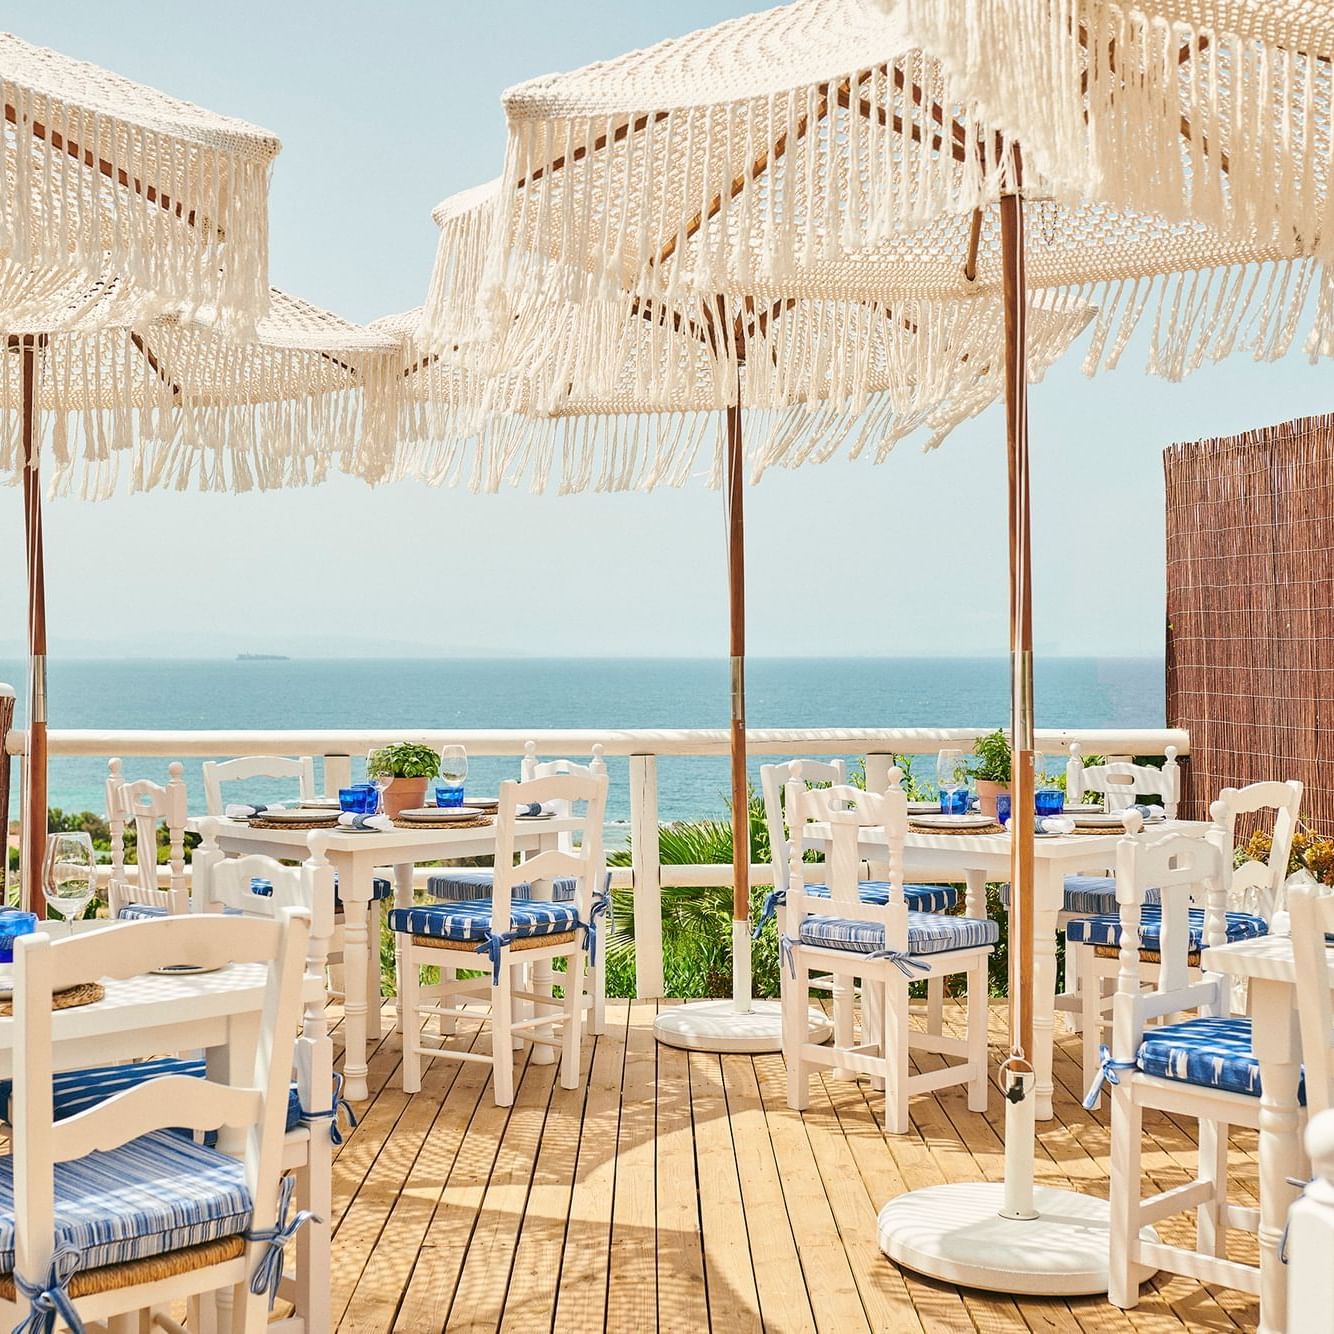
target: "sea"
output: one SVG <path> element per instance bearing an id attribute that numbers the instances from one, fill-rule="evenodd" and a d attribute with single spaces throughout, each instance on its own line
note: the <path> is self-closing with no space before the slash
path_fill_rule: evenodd
<path id="1" fill-rule="evenodd" d="M 729 708 L 729 669 L 725 659 L 512 659 L 60 660 L 49 661 L 49 722 L 52 729 L 238 729 L 401 728 L 406 737 L 416 729 L 661 729 L 726 727 Z M 747 665 L 747 707 L 751 727 L 829 727 L 1002 726 L 1009 716 L 1009 663 L 1001 658 L 753 658 Z M 1162 727 L 1166 716 L 1162 659 L 1050 658 L 1036 661 L 1036 719 L 1039 727 Z M 725 817 L 728 783 L 725 759 L 665 756 L 659 763 L 659 814 L 662 821 Z M 66 811 L 102 811 L 106 757 L 56 757 L 50 765 L 50 804 Z M 467 788 L 491 794 L 502 779 L 518 776 L 518 758 L 471 756 Z M 628 820 L 627 760 L 611 758 L 608 820 L 615 826 Z M 125 775 L 165 780 L 167 761 L 127 756 Z M 185 762 L 192 812 L 203 811 L 200 759 Z M 0 680 L 16 685 L 22 703 L 23 663 L 0 659 Z M 256 799 L 272 800 L 283 792 L 257 786 Z M 916 762 L 934 776 L 933 756 Z"/>

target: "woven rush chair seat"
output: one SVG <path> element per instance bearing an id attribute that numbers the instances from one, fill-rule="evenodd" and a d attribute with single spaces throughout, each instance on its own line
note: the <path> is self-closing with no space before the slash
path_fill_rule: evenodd
<path id="1" fill-rule="evenodd" d="M 1119 948 L 1121 937 L 1120 915 L 1107 914 L 1070 920 L 1066 925 L 1066 939 L 1072 943 Z M 1264 936 L 1268 931 L 1267 922 L 1257 915 L 1240 912 L 1227 912 L 1226 917 L 1226 938 L 1229 943 Z M 1146 905 L 1141 909 L 1140 930 L 1140 944 L 1143 949 L 1155 953 L 1161 950 L 1161 905 Z M 1196 954 L 1203 948 L 1205 909 L 1192 907 L 1188 910 L 1189 930 L 1189 951 Z"/>
<path id="2" fill-rule="evenodd" d="M 999 940 L 999 926 L 995 921 L 909 911 L 908 916 L 908 954 L 923 955 L 993 945 Z M 885 930 L 883 924 L 830 916 L 811 916 L 804 920 L 800 929 L 800 940 L 803 945 L 869 954 L 885 950 Z"/>
<path id="3" fill-rule="evenodd" d="M 1260 1067 L 1253 1050 L 1252 1019 L 1245 1017 L 1204 1016 L 1147 1030 L 1137 1054 L 1137 1067 L 1146 1074 L 1205 1087 L 1217 1088 L 1258 1098 L 1261 1094 Z M 1306 1104 L 1304 1073 L 1299 1083 L 1298 1099 Z"/>
<path id="4" fill-rule="evenodd" d="M 244 1234 L 250 1226 L 252 1204 L 241 1161 L 169 1131 L 156 1131 L 119 1147 L 55 1165 L 55 1244 L 73 1248 L 81 1256 L 81 1271 L 119 1264 Z M 14 1266 L 15 1220 L 13 1158 L 0 1156 L 0 1273 L 11 1274 Z"/>
<path id="5" fill-rule="evenodd" d="M 1064 882 L 1063 912 L 1094 915 L 1116 914 L 1118 910 L 1115 894 L 1115 881 L 1112 877 L 1077 875 L 1066 875 Z M 1003 905 L 1008 908 L 1011 901 L 1011 891 L 1009 883 L 1003 883 L 1000 890 L 1000 897 Z M 1145 894 L 1145 904 L 1156 904 L 1160 902 L 1159 890 L 1149 888 Z"/>
<path id="6" fill-rule="evenodd" d="M 59 1121 L 81 1113 L 115 1095 L 164 1075 L 183 1075 L 196 1078 L 205 1078 L 206 1062 L 202 1059 L 185 1059 L 168 1057 L 131 1063 L 96 1067 L 55 1073 L 53 1077 L 53 1121 Z M 305 1119 L 297 1083 L 290 1085 L 285 1126 L 287 1133 L 297 1129 Z M 0 1121 L 10 1122 L 13 1082 L 3 1079 L 0 1083 Z"/>
<path id="7" fill-rule="evenodd" d="M 492 903 L 488 898 L 392 909 L 388 917 L 391 931 L 425 939 L 474 945 L 489 939 L 492 927 Z M 512 931 L 515 941 L 535 937 L 544 938 L 573 932 L 579 924 L 577 909 L 571 904 L 516 898 L 511 901 Z"/>

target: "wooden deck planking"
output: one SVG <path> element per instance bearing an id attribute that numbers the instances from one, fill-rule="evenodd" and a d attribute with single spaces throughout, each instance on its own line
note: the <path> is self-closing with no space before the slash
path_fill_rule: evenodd
<path id="1" fill-rule="evenodd" d="M 611 1002 L 606 1035 L 584 1044 L 585 1087 L 560 1090 L 555 1069 L 516 1058 L 516 1103 L 513 1109 L 495 1108 L 486 1067 L 445 1061 L 428 1063 L 422 1093 L 406 1099 L 398 1087 L 399 1043 L 390 1031 L 371 1054 L 368 1103 L 335 1160 L 334 1313 L 339 1330 L 674 1331 L 995 1331 L 999 1334 L 1250 1329 L 1258 1315 L 1252 1298 L 1173 1277 L 1146 1285 L 1138 1309 L 1121 1313 L 1101 1299 L 1022 1299 L 959 1290 L 901 1271 L 880 1256 L 874 1231 L 878 1207 L 901 1191 L 946 1180 L 1000 1179 L 1002 1107 L 996 1093 L 986 1116 L 969 1112 L 962 1087 L 913 1100 L 911 1134 L 887 1137 L 881 1129 L 882 1097 L 865 1085 L 818 1077 L 806 1114 L 788 1110 L 781 1057 L 719 1057 L 660 1048 L 652 1038 L 653 1002 Z M 1078 1039 L 1060 1034 L 1055 1071 L 1055 1120 L 1040 1129 L 1039 1181 L 1106 1195 L 1107 1114 L 1083 1111 Z M 1190 1123 L 1159 1117 L 1146 1120 L 1145 1174 L 1159 1187 L 1180 1181 L 1195 1159 Z M 1255 1199 L 1255 1135 L 1233 1130 L 1234 1199 Z M 1161 1229 L 1170 1240 L 1192 1235 L 1192 1224 L 1177 1218 Z M 1233 1234 L 1235 1257 L 1254 1259 L 1254 1240 Z M 993 1039 L 1003 1037 L 996 1006 Z"/>

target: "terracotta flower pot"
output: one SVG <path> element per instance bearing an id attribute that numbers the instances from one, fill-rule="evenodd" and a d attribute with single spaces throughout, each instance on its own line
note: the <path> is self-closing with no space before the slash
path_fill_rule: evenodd
<path id="1" fill-rule="evenodd" d="M 979 779 L 976 783 L 980 813 L 995 818 L 997 813 L 996 800 L 997 796 L 1003 793 L 1008 794 L 1010 790 L 1008 785 L 1001 784 Z"/>
<path id="2" fill-rule="evenodd" d="M 383 812 L 391 818 L 398 816 L 403 810 L 423 807 L 425 803 L 425 795 L 428 781 L 425 777 L 413 778 L 398 777 L 391 780 L 383 795 Z"/>

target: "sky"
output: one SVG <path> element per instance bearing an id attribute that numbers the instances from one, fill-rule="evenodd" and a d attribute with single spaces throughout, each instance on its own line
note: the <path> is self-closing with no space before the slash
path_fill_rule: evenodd
<path id="1" fill-rule="evenodd" d="M 57 499 L 46 510 L 51 651 L 81 656 L 229 656 L 241 650 L 316 655 L 725 656 L 727 616 L 721 496 L 703 486 L 609 496 L 478 495 L 405 483 L 373 490 L 344 478 L 310 490 L 232 497 L 176 493 L 118 497 L 97 505 Z M 273 130 L 283 141 L 271 192 L 271 282 L 359 322 L 421 304 L 433 255 L 432 205 L 500 172 L 504 142 L 501 90 L 531 76 L 579 66 L 762 6 L 742 0 L 679 0 L 669 7 L 613 0 L 379 0 L 235 0 L 211 7 L 166 0 L 51 0 L 20 6 L 0 0 L 0 22 L 19 35 Z M 768 476 L 747 494 L 749 651 L 766 656 L 1002 655 L 1007 651 L 1004 417 L 994 406 L 926 456 L 909 440 L 879 466 L 838 462 Z M 1237 355 L 1174 386 L 1144 375 L 1142 339 L 1112 374 L 1085 379 L 1078 349 L 1031 391 L 1036 639 L 1039 653 L 1109 657 L 1161 655 L 1164 629 L 1162 448 L 1330 409 L 1334 372 L 1295 355 L 1267 366 Z M 0 603 L 0 655 L 20 648 L 23 619 L 21 508 L 17 490 L 0 490 L 0 530 L 8 544 Z M 840 557 L 857 554 L 858 581 L 840 576 Z"/>

